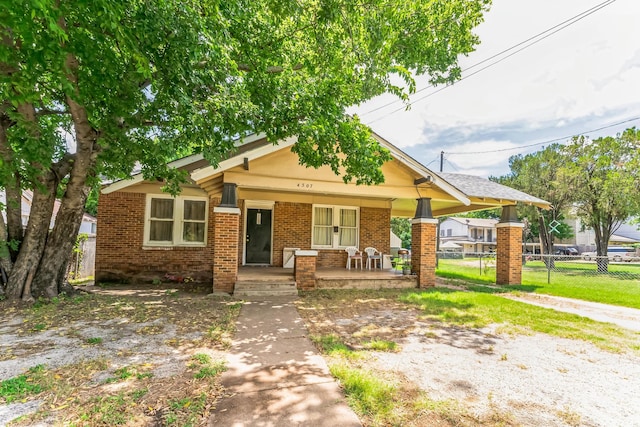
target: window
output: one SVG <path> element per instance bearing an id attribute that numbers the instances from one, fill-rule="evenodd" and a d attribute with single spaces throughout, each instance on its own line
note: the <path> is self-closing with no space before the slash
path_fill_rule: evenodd
<path id="1" fill-rule="evenodd" d="M 447 237 L 451 237 L 452 235 L 452 229 L 448 229 L 446 230 L 447 236 Z"/>
<path id="2" fill-rule="evenodd" d="M 206 245 L 207 198 L 180 196 L 175 197 L 156 195 L 147 195 L 147 208 L 145 226 L 145 244 L 166 246 L 181 245 Z"/>
<path id="3" fill-rule="evenodd" d="M 359 228 L 359 209 L 354 207 L 314 205 L 313 214 L 312 248 L 343 248 L 351 246 L 358 246 Z"/>

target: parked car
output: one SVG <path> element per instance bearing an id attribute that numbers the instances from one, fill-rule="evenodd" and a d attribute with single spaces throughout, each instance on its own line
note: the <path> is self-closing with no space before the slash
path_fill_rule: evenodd
<path id="1" fill-rule="evenodd" d="M 561 247 L 563 248 L 558 248 L 555 252 L 556 255 L 562 255 L 575 256 L 579 255 L 579 253 L 577 249 L 572 247 Z"/>
<path id="2" fill-rule="evenodd" d="M 624 261 L 628 262 L 640 260 L 640 257 L 636 256 L 634 248 L 628 247 L 607 247 L 607 256 L 610 261 L 619 262 Z M 597 252 L 585 252 L 582 254 L 582 258 L 587 261 L 593 260 L 597 259 Z"/>

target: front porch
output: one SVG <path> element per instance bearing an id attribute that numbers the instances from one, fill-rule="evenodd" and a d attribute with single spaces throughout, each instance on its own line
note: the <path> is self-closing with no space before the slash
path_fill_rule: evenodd
<path id="1" fill-rule="evenodd" d="M 367 270 L 326 267 L 317 269 L 314 276 L 315 280 L 315 289 L 370 289 L 393 288 L 415 288 L 418 284 L 417 275 L 403 275 L 401 271 L 390 269 L 382 269 Z M 260 294 L 273 293 L 280 293 L 280 290 L 297 289 L 294 273 L 294 269 L 277 267 L 249 266 L 241 266 L 238 271 L 234 294 L 238 295 L 248 292 Z"/>

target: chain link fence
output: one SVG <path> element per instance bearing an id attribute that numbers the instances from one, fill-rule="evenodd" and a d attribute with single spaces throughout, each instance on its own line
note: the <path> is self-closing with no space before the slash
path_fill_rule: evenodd
<path id="1" fill-rule="evenodd" d="M 556 255 L 522 254 L 522 281 L 528 283 L 541 283 L 578 282 L 588 284 L 603 284 L 623 281 L 636 285 L 640 284 L 640 257 L 628 257 L 619 259 L 605 256 L 593 256 L 585 257 L 578 255 Z M 444 276 L 463 278 L 467 277 L 490 281 L 495 280 L 496 254 L 492 252 L 438 252 L 438 273 Z"/>

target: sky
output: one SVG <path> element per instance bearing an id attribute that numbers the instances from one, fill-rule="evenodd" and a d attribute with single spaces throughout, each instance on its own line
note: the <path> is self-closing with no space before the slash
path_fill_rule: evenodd
<path id="1" fill-rule="evenodd" d="M 410 111 L 405 111 L 399 101 L 383 107 L 396 99 L 390 95 L 379 97 L 352 110 L 377 133 L 435 172 L 440 171 L 440 152 L 444 151 L 443 171 L 484 176 L 500 176 L 509 173 L 509 156 L 537 151 L 555 139 L 565 143 L 572 135 L 582 134 L 594 138 L 618 133 L 631 126 L 640 127 L 640 26 L 637 21 L 640 16 L 640 0 L 495 0 L 484 21 L 475 31 L 481 41 L 475 52 L 459 61 L 463 70 L 599 5 L 605 6 L 576 22 L 502 61 L 474 75 L 469 75 L 511 53 L 517 49 L 463 72 L 463 80 L 451 86 L 430 88 L 424 77 L 418 77 L 418 92 L 412 98 L 413 103 Z"/>

